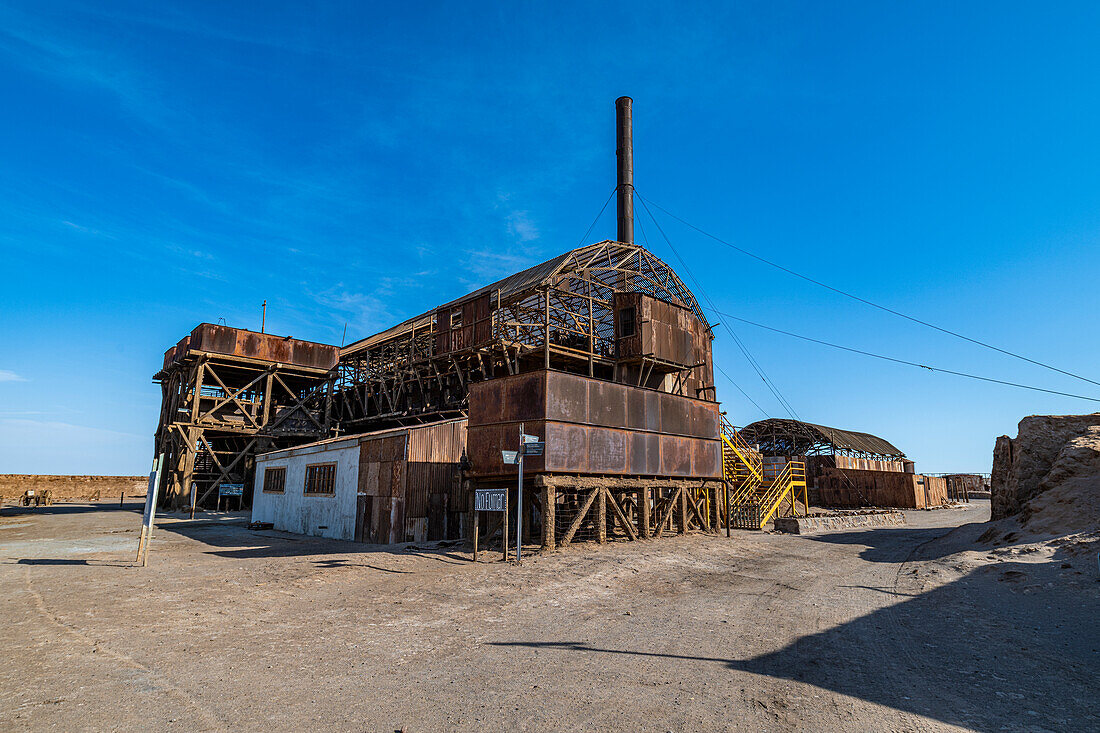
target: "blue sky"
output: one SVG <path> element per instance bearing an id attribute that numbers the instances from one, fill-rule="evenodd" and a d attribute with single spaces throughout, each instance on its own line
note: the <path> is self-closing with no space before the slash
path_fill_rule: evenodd
<path id="1" fill-rule="evenodd" d="M 613 100 L 624 93 L 634 97 L 636 182 L 640 193 L 694 224 L 764 256 L 877 302 L 1100 381 L 1100 321 L 1096 319 L 1100 226 L 1100 6 L 1089 3 L 832 3 L 612 4 L 296 3 L 38 3 L 0 2 L 0 247 L 7 275 L 0 293 L 0 473 L 143 473 L 150 461 L 160 390 L 150 382 L 165 350 L 202 320 L 257 329 L 265 298 L 270 331 L 322 341 L 354 340 L 575 245 L 614 186 Z M 988 471 L 993 441 L 1028 414 L 1093 412 L 1097 403 L 998 386 L 866 359 L 730 322 L 802 419 L 881 434 L 930 471 Z M 1099 397 L 1100 389 L 905 322 L 762 266 L 666 218 L 661 224 L 719 310 L 770 325 L 912 361 Z M 721 328 L 714 349 L 722 367 L 772 416 L 786 415 Z M 744 424 L 763 416 L 721 376 L 717 391 L 734 423 Z M 642 219 L 652 250 L 678 268 L 675 258 Z M 588 240 L 614 237 L 612 206 Z"/>

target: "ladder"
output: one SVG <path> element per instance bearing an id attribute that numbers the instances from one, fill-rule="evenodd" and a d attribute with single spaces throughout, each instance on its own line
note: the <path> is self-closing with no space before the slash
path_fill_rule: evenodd
<path id="1" fill-rule="evenodd" d="M 762 529 L 773 517 L 782 515 L 789 500 L 789 512 L 797 516 L 799 492 L 804 509 L 808 512 L 808 503 L 805 462 L 789 461 L 783 464 L 765 464 L 760 453 L 753 449 L 726 419 L 721 417 L 721 426 L 723 453 L 723 476 L 730 488 L 728 512 L 731 526 L 746 529 Z"/>

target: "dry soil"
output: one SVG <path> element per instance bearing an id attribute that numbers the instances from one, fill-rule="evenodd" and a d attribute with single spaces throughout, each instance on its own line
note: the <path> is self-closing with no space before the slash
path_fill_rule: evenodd
<path id="1" fill-rule="evenodd" d="M 906 512 L 908 525 L 798 536 L 746 532 L 572 548 L 511 566 L 488 554 L 476 565 L 460 547 L 397 550 L 249 530 L 233 515 L 161 522 L 147 568 L 132 567 L 141 506 L 63 504 L 33 511 L 5 508 L 0 525 L 0 730 L 134 730 L 563 731 L 567 730 L 1040 731 L 1100 729 L 1100 595 L 1094 543 L 978 544 L 990 504 L 978 501 L 963 509 Z"/>

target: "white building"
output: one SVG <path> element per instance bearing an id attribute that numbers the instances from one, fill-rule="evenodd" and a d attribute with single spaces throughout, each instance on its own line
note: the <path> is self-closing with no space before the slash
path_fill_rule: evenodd
<path id="1" fill-rule="evenodd" d="M 252 515 L 253 522 L 271 522 L 276 529 L 305 535 L 384 544 L 463 537 L 467 502 L 461 483 L 461 463 L 465 447 L 466 419 L 458 419 L 419 427 L 403 428 L 335 438 L 257 456 Z"/>

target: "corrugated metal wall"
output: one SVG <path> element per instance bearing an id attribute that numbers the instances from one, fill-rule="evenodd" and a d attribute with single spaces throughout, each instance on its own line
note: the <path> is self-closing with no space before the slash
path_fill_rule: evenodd
<path id="1" fill-rule="evenodd" d="M 357 511 L 356 540 L 364 542 L 391 543 L 460 538 L 462 534 L 462 516 L 466 507 L 461 484 L 461 463 L 466 441 L 466 420 L 457 420 L 361 437 L 360 447 L 359 502 Z"/>

